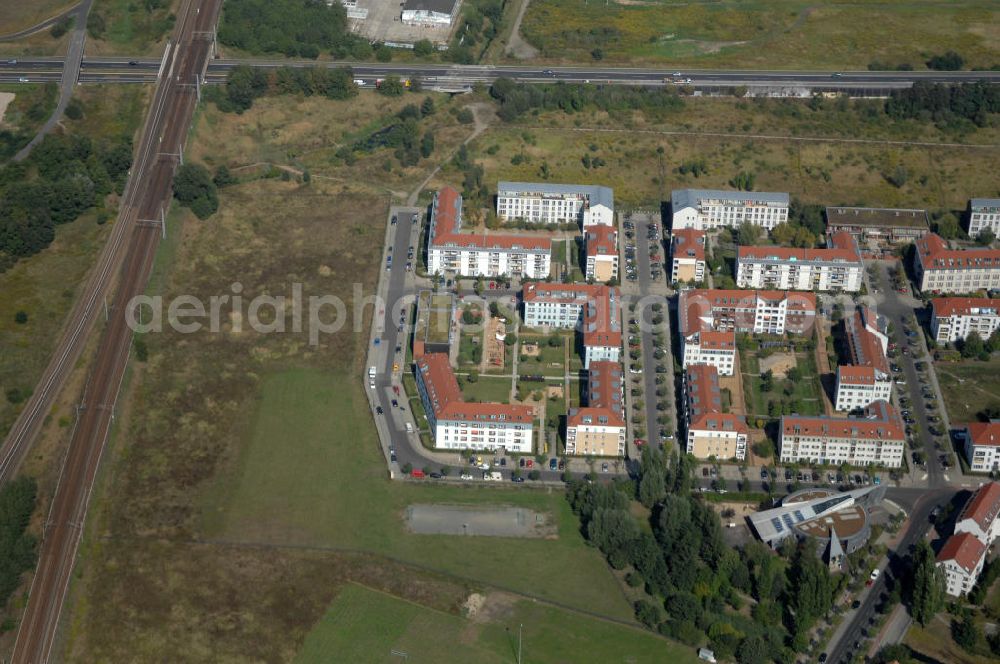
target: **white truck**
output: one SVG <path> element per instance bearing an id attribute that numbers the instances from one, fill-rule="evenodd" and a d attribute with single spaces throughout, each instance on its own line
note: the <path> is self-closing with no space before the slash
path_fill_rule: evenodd
<path id="1" fill-rule="evenodd" d="M 370 366 L 368 372 L 369 381 L 369 385 L 370 389 L 375 389 L 375 384 L 374 379 L 377 371 L 375 366 Z"/>

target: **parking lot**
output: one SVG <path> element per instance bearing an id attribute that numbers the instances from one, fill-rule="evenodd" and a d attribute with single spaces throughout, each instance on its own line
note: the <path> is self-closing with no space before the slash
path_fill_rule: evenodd
<path id="1" fill-rule="evenodd" d="M 351 30 L 374 41 L 385 42 L 412 43 L 426 38 L 437 45 L 447 43 L 458 20 L 453 21 L 453 26 L 421 26 L 407 25 L 401 22 L 403 3 L 398 0 L 358 0 L 358 9 L 367 10 L 367 17 L 363 19 L 351 19 Z M 456 18 L 462 9 L 460 5 L 456 12 Z"/>

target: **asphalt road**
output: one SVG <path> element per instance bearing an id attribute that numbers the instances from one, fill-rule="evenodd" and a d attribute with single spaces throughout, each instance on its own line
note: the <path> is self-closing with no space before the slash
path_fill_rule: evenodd
<path id="1" fill-rule="evenodd" d="M 71 14 L 74 20 L 74 27 L 71 35 L 67 52 L 59 78 L 60 84 L 59 96 L 56 107 L 48 119 L 28 144 L 15 155 L 14 160 L 20 161 L 26 158 L 32 150 L 59 122 L 73 94 L 84 53 L 87 19 L 93 0 L 84 0 L 74 8 Z"/>
<path id="2" fill-rule="evenodd" d="M 161 209 L 169 205 L 176 158 L 158 153 L 161 145 L 181 145 L 186 137 L 197 100 L 188 82 L 204 68 L 212 45 L 196 34 L 214 27 L 221 4 L 220 0 L 186 0 L 180 10 L 168 69 L 158 89 L 140 141 L 139 149 L 117 224 L 129 238 L 119 263 L 112 259 L 105 267 L 118 274 L 118 286 L 112 299 L 110 317 L 101 336 L 93 366 L 85 384 L 84 396 L 42 535 L 39 562 L 30 589 L 27 605 L 18 631 L 11 662 L 37 664 L 49 661 L 64 599 L 72 575 L 92 488 L 114 413 L 115 404 L 131 348 L 132 332 L 127 325 L 125 313 L 129 299 L 145 290 L 162 229 L 144 221 L 158 218 Z M 15 459 L 32 440 L 23 432 L 36 430 L 49 409 L 27 407 L 5 443 L 4 462 Z M 79 354 L 89 328 L 84 325 L 75 336 L 63 337 L 55 354 L 54 363 Z M 42 385 L 50 399 L 57 393 L 67 369 L 51 374 L 51 364 Z M 86 290 L 80 301 L 94 302 L 106 283 L 101 278 L 89 285 L 98 291 Z M 16 466 L 8 464 L 2 470 L 11 474 Z"/>
<path id="3" fill-rule="evenodd" d="M 507 77 L 526 82 L 540 83 L 558 81 L 578 83 L 671 86 L 681 80 L 696 90 L 739 86 L 801 88 L 813 90 L 854 92 L 858 94 L 886 93 L 890 90 L 909 87 L 916 81 L 951 83 L 977 81 L 1000 82 L 1000 72 L 913 72 L 831 71 L 683 70 L 606 67 L 579 67 L 497 66 L 441 64 L 329 62 L 256 59 L 234 60 L 218 59 L 211 62 L 207 71 L 207 82 L 222 82 L 230 69 L 242 63 L 265 68 L 291 67 L 351 67 L 355 76 L 372 86 L 376 78 L 394 75 L 406 78 L 419 78 L 425 85 L 461 88 L 478 82 L 488 83 L 499 77 Z M 147 58 L 107 57 L 87 57 L 82 64 L 80 82 L 142 83 L 154 80 L 160 61 Z M 62 58 L 32 57 L 0 62 L 0 81 L 16 81 L 21 77 L 39 81 L 58 80 Z"/>

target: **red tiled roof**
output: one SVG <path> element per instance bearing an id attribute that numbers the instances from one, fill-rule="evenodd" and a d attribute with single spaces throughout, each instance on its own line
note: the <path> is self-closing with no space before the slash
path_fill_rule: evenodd
<path id="1" fill-rule="evenodd" d="M 986 552 L 986 548 L 980 540 L 970 533 L 964 532 L 950 537 L 937 556 L 937 562 L 954 561 L 969 574 L 973 572 Z"/>
<path id="2" fill-rule="evenodd" d="M 991 525 L 1000 513 L 1000 483 L 990 482 L 977 489 L 958 517 L 956 524 L 968 519 L 975 521 L 983 531 L 988 531 Z"/>
<path id="3" fill-rule="evenodd" d="M 434 232 L 431 243 L 435 247 L 457 247 L 483 249 L 517 249 L 529 251 L 536 250 L 551 251 L 551 239 L 539 237 L 496 234 L 460 234 L 462 197 L 454 188 L 445 186 L 436 194 L 432 211 L 432 225 Z"/>
<path id="4" fill-rule="evenodd" d="M 602 225 L 595 225 L 588 228 L 585 234 L 585 243 L 587 256 L 612 255 L 617 257 L 617 233 L 613 227 Z"/>
<path id="5" fill-rule="evenodd" d="M 602 287 L 606 289 L 602 297 L 593 299 L 586 304 L 583 317 L 583 346 L 603 346 L 620 347 L 622 343 L 620 299 L 617 289 L 606 287 Z"/>
<path id="6" fill-rule="evenodd" d="M 681 316 L 680 327 L 681 333 L 686 337 L 698 332 L 712 329 L 715 315 L 735 314 L 748 316 L 757 310 L 758 301 L 762 301 L 766 305 L 787 301 L 786 312 L 789 320 L 795 321 L 797 317 L 807 316 L 816 312 L 816 294 L 809 292 L 783 291 L 769 290 L 764 291 L 709 289 L 691 289 L 682 291 L 679 304 Z"/>
<path id="7" fill-rule="evenodd" d="M 830 243 L 833 247 L 819 249 L 760 246 L 739 246 L 738 251 L 738 259 L 779 260 L 794 260 L 798 262 L 823 262 L 836 260 L 861 263 L 857 242 L 851 234 L 844 232 L 834 233 L 830 238 Z"/>
<path id="8" fill-rule="evenodd" d="M 534 282 L 523 285 L 522 297 L 525 302 L 540 301 L 559 303 L 579 303 L 588 299 L 600 299 L 606 297 L 610 287 L 602 284 L 591 285 L 582 283 L 561 284 L 555 283 Z"/>
<path id="9" fill-rule="evenodd" d="M 620 413 L 608 408 L 581 407 L 570 409 L 567 418 L 567 427 L 574 427 L 582 425 L 596 425 L 614 427 L 625 427 L 625 423 Z"/>
<path id="10" fill-rule="evenodd" d="M 915 241 L 918 259 L 924 269 L 962 269 L 987 268 L 1000 269 L 1000 250 L 990 249 L 977 249 L 955 250 L 949 249 L 947 243 L 937 234 L 931 233 Z"/>
<path id="11" fill-rule="evenodd" d="M 880 339 L 867 326 L 874 326 L 873 314 L 866 308 L 862 307 L 857 310 L 853 316 L 845 320 L 845 330 L 847 338 L 847 343 L 852 365 L 873 367 L 888 375 L 889 369 L 888 360 L 883 350 Z"/>
<path id="12" fill-rule="evenodd" d="M 983 313 L 982 309 L 991 310 L 993 315 L 1000 315 L 1000 299 L 961 297 L 932 298 L 933 313 L 934 317 L 944 317 L 956 315 L 971 315 Z"/>
<path id="13" fill-rule="evenodd" d="M 605 408 L 615 411 L 621 416 L 623 408 L 622 403 L 624 384 L 624 374 L 620 364 L 609 361 L 593 361 L 589 367 L 587 388 L 588 406 L 595 408 Z"/>
<path id="14" fill-rule="evenodd" d="M 693 228 L 686 228 L 672 231 L 671 254 L 672 258 L 686 258 L 701 261 L 705 260 L 704 238 L 705 236 L 704 232 Z"/>
<path id="15" fill-rule="evenodd" d="M 447 355 L 443 353 L 430 353 L 422 356 L 416 360 L 417 368 L 433 408 L 435 417 L 440 420 L 491 420 L 510 422 L 532 423 L 534 418 L 533 409 L 528 406 L 492 403 L 473 403 L 464 401 L 454 373 L 451 369 Z"/>
<path id="16" fill-rule="evenodd" d="M 720 388 L 717 369 L 713 365 L 703 364 L 697 364 L 686 367 L 684 382 L 685 392 L 684 396 L 687 415 L 689 419 L 694 419 L 702 414 L 712 412 L 721 413 L 722 409 Z"/>
<path id="17" fill-rule="evenodd" d="M 724 413 L 712 412 L 700 414 L 696 417 L 691 419 L 688 425 L 688 431 L 728 431 L 745 434 L 748 433 L 748 428 L 744 419 L 742 416 L 730 413 Z"/>
<path id="18" fill-rule="evenodd" d="M 995 447 L 1000 446 L 1000 421 L 992 422 L 976 422 L 967 424 L 966 428 L 973 444 L 980 446 L 990 446 Z"/>
<path id="19" fill-rule="evenodd" d="M 798 436 L 810 436 L 830 438 L 844 438 L 862 440 L 904 441 L 904 425 L 895 410 L 884 401 L 876 401 L 866 409 L 866 417 L 856 418 L 807 417 L 799 416 L 782 416 L 781 423 L 783 435 Z"/>
<path id="20" fill-rule="evenodd" d="M 843 365 L 838 367 L 838 382 L 856 385 L 874 385 L 875 381 L 875 368 L 868 366 Z"/>
<path id="21" fill-rule="evenodd" d="M 736 346 L 735 331 L 731 330 L 727 331 L 714 331 L 710 330 L 701 333 L 699 337 L 699 345 L 704 349 L 727 350 L 733 350 Z"/>

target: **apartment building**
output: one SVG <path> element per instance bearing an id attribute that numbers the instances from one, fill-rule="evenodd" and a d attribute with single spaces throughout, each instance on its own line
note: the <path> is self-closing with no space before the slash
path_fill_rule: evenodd
<path id="1" fill-rule="evenodd" d="M 981 485 L 974 493 L 957 518 L 953 534 L 944 545 L 937 557 L 937 565 L 945 571 L 947 594 L 957 597 L 965 596 L 975 585 L 982 570 L 989 548 L 1000 532 L 1000 484 L 993 482 Z"/>
<path id="2" fill-rule="evenodd" d="M 987 482 L 975 490 L 956 520 L 954 532 L 959 533 L 967 532 L 973 535 L 989 547 L 1000 533 L 1000 483 L 994 482 Z"/>
<path id="3" fill-rule="evenodd" d="M 618 241 L 617 233 L 613 226 L 595 225 L 586 229 L 584 236 L 586 259 L 586 266 L 585 275 L 587 279 L 599 282 L 605 282 L 619 278 L 619 264 Z"/>
<path id="4" fill-rule="evenodd" d="M 964 425 L 956 434 L 972 471 L 977 472 L 990 472 L 1000 468 L 1000 421 L 995 420 L 990 422 L 975 422 Z"/>
<path id="5" fill-rule="evenodd" d="M 880 401 L 868 406 L 863 417 L 835 418 L 820 416 L 814 417 L 782 416 L 780 427 L 779 454 L 781 463 L 792 463 L 801 462 L 837 465 L 844 463 L 858 466 L 879 465 L 889 468 L 901 467 L 905 446 L 904 425 L 898 414 L 888 402 Z"/>
<path id="6" fill-rule="evenodd" d="M 983 231 L 988 229 L 996 236 L 1000 236 L 1000 198 L 975 198 L 970 200 L 968 219 L 968 236 L 975 238 Z"/>
<path id="7" fill-rule="evenodd" d="M 863 282 L 864 267 L 856 239 L 849 233 L 841 232 L 828 236 L 826 249 L 808 249 L 756 246 L 740 246 L 738 250 L 736 283 L 741 288 L 788 289 L 794 290 L 858 292 Z"/>
<path id="8" fill-rule="evenodd" d="M 584 352 L 584 367 L 589 368 L 591 361 L 620 361 L 622 340 L 621 301 L 618 289 L 604 285 L 532 283 L 525 285 L 522 293 L 525 326 L 532 327 L 576 328 L 581 332 Z"/>
<path id="9" fill-rule="evenodd" d="M 789 332 L 800 333 L 810 331 L 815 320 L 815 295 L 808 293 L 798 293 L 775 291 L 749 291 L 706 289 L 689 289 L 681 291 L 678 304 L 679 328 L 682 338 L 682 366 L 686 368 L 694 364 L 710 364 L 716 367 L 720 375 L 733 375 L 736 355 L 736 332 L 782 334 Z"/>
<path id="10" fill-rule="evenodd" d="M 704 281 L 706 273 L 705 244 L 705 232 L 691 228 L 686 228 L 673 231 L 671 235 L 671 281 L 695 283 Z"/>
<path id="11" fill-rule="evenodd" d="M 848 411 L 866 407 L 877 401 L 890 401 L 893 383 L 887 356 L 888 338 L 884 325 L 868 307 L 859 307 L 853 315 L 844 319 L 845 338 L 850 364 L 838 367 L 836 384 L 835 407 L 837 411 Z"/>
<path id="12" fill-rule="evenodd" d="M 705 231 L 723 227 L 738 227 L 745 222 L 762 227 L 769 231 L 779 224 L 788 221 L 789 197 L 787 193 L 730 191 L 724 190 L 681 189 L 672 191 L 672 230 L 688 228 Z"/>
<path id="13" fill-rule="evenodd" d="M 626 427 L 623 402 L 624 377 L 621 365 L 617 362 L 595 361 L 590 364 L 585 392 L 587 406 L 569 409 L 567 414 L 566 453 L 571 455 L 624 457 L 626 450 Z"/>
<path id="14" fill-rule="evenodd" d="M 484 233 L 461 233 L 462 217 L 462 196 L 452 187 L 444 187 L 435 194 L 431 215 L 428 245 L 428 273 L 433 274 L 453 273 L 462 276 L 546 278 L 550 273 L 551 255 L 551 243 L 549 239 L 535 237 Z"/>
<path id="15" fill-rule="evenodd" d="M 964 596 L 972 590 L 984 566 L 985 556 L 987 548 L 980 540 L 970 533 L 960 533 L 951 536 L 939 552 L 936 561 L 937 566 L 943 570 L 945 579 L 945 589 L 947 594 L 956 597 Z"/>
<path id="16" fill-rule="evenodd" d="M 931 329 L 937 343 L 953 343 L 967 338 L 973 331 L 986 341 L 1000 326 L 1000 299 L 966 298 L 960 297 L 932 298 L 932 312 Z"/>
<path id="17" fill-rule="evenodd" d="M 827 233 L 832 234 L 846 232 L 862 240 L 893 243 L 913 241 L 931 232 L 926 210 L 916 209 L 869 208 L 857 207 L 826 207 Z"/>
<path id="18" fill-rule="evenodd" d="M 521 220 L 533 223 L 580 223 L 584 229 L 596 225 L 614 226 L 614 205 L 613 190 L 607 187 L 591 185 L 573 185 L 542 183 L 508 182 L 500 181 L 498 185 L 497 214 L 501 220 Z"/>
<path id="19" fill-rule="evenodd" d="M 534 411 L 528 406 L 491 403 L 472 403 L 464 400 L 447 355 L 443 353 L 430 353 L 416 358 L 416 377 L 417 389 L 431 429 L 436 449 L 451 450 L 504 450 L 517 453 L 531 453 L 533 449 L 533 433 Z"/>
<path id="20" fill-rule="evenodd" d="M 734 459 L 738 461 L 745 459 L 749 435 L 748 427 L 743 416 L 722 412 L 721 395 L 718 370 L 710 364 L 697 364 L 687 367 L 684 377 L 684 415 L 686 432 L 686 452 L 700 459 L 714 458 L 721 460 Z"/>
<path id="21" fill-rule="evenodd" d="M 965 293 L 985 289 L 1000 289 L 1000 250 L 989 248 L 963 249 L 957 250 L 951 249 L 946 241 L 936 234 L 931 233 L 916 241 L 915 273 L 921 290 L 937 293 Z"/>

